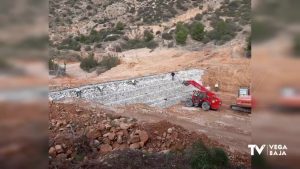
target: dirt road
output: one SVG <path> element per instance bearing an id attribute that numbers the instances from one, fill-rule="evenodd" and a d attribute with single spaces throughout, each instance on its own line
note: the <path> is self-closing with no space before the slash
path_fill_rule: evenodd
<path id="1" fill-rule="evenodd" d="M 206 135 L 213 140 L 215 140 L 226 146 L 228 146 L 228 150 L 233 152 L 236 151 L 243 153 L 248 153 L 247 145 L 251 142 L 251 115 L 249 114 L 234 112 L 228 109 L 224 106 L 221 110 L 217 111 L 204 111 L 199 108 L 190 108 L 186 107 L 181 104 L 165 109 L 158 108 L 149 106 L 142 104 L 136 104 L 134 105 L 130 105 L 119 107 L 106 107 L 113 112 L 120 115 L 129 117 L 133 117 L 140 121 L 149 122 L 158 122 L 164 120 L 166 120 L 174 124 L 179 125 L 190 131 L 195 131 Z M 104 106 L 96 103 L 86 102 L 80 104 L 87 108 L 97 109 Z"/>

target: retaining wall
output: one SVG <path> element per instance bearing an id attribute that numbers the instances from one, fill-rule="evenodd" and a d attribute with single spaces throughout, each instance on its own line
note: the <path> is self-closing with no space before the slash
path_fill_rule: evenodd
<path id="1" fill-rule="evenodd" d="M 176 78 L 172 79 L 171 73 L 149 76 L 126 80 L 109 82 L 103 83 L 84 86 L 77 88 L 68 89 L 59 91 L 54 91 L 49 93 L 49 95 L 52 99 L 57 101 L 69 98 L 76 98 L 79 90 L 81 94 L 80 98 L 102 103 L 106 105 L 121 105 L 137 103 L 144 103 L 153 106 L 163 107 L 167 107 L 177 103 L 185 99 L 191 95 L 191 92 L 196 88 L 189 86 L 184 86 L 182 83 L 183 80 L 195 80 L 199 82 L 203 74 L 203 70 L 195 69 L 190 70 L 175 72 L 175 77 Z"/>

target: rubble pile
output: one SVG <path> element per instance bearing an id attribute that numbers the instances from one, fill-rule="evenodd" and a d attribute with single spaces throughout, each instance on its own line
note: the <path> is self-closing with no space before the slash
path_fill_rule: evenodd
<path id="1" fill-rule="evenodd" d="M 181 151 L 198 140 L 209 146 L 214 146 L 225 147 L 217 142 L 208 139 L 205 135 L 201 135 L 194 132 L 190 132 L 179 126 L 174 125 L 168 122 L 164 121 L 157 123 L 139 123 L 134 119 L 114 114 L 108 110 L 87 110 L 73 104 L 63 104 L 51 103 L 49 116 L 50 120 L 49 127 L 49 148 L 48 152 L 51 166 L 55 166 L 55 163 L 61 161 L 74 163 L 75 162 L 86 161 L 100 158 L 114 151 L 131 149 L 151 153 L 167 153 L 170 151 Z"/>

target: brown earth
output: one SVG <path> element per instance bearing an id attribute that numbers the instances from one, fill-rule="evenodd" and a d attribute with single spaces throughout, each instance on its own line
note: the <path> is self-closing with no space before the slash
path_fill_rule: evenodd
<path id="1" fill-rule="evenodd" d="M 230 151 L 227 146 L 211 139 L 204 134 L 189 131 L 184 128 L 165 121 L 160 121 L 153 123 L 122 116 L 111 109 L 103 107 L 89 107 L 89 109 L 83 108 L 84 103 L 78 102 L 78 104 L 50 104 L 49 122 L 49 146 L 50 168 L 54 168 L 68 162 L 77 163 L 82 161 L 82 164 L 89 166 L 93 164 L 91 161 L 98 159 L 107 159 L 107 155 L 116 153 L 120 155 L 128 153 L 132 149 L 137 149 L 151 153 L 160 152 L 164 154 L 170 151 L 182 151 L 190 146 L 198 140 L 203 142 L 207 147 L 222 147 L 228 154 L 232 165 L 238 165 L 249 166 L 249 156 L 244 153 L 234 152 Z M 123 143 L 119 142 L 119 135 L 121 132 L 121 138 Z M 98 166 L 103 165 L 98 161 Z"/>
<path id="2" fill-rule="evenodd" d="M 191 51 L 173 48 L 174 49 L 157 49 L 151 52 L 149 49 L 141 49 L 128 51 L 118 54 L 122 61 L 121 64 L 103 73 L 98 76 L 95 72 L 91 73 L 87 73 L 80 69 L 79 63 L 75 63 L 67 64 L 67 72 L 68 76 L 64 77 L 50 77 L 49 84 L 50 90 L 61 89 L 80 86 L 84 85 L 104 82 L 108 81 L 121 80 L 162 73 L 195 68 L 204 69 L 206 74 L 203 79 L 205 84 L 212 86 L 217 82 L 220 84 L 221 91 L 226 91 L 235 92 L 241 86 L 249 86 L 250 82 L 250 60 L 243 57 L 243 47 L 235 44 L 234 47 L 227 46 L 216 48 L 212 47 L 203 49 L 202 51 Z"/>

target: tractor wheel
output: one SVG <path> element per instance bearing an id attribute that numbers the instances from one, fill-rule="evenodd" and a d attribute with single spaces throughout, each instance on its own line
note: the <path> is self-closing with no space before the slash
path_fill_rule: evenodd
<path id="1" fill-rule="evenodd" d="M 210 104 L 207 102 L 203 102 L 201 106 L 204 111 L 206 111 L 210 110 Z"/>
<path id="2" fill-rule="evenodd" d="M 185 103 L 185 106 L 188 107 L 193 107 L 194 105 L 192 99 L 187 99 Z"/>

